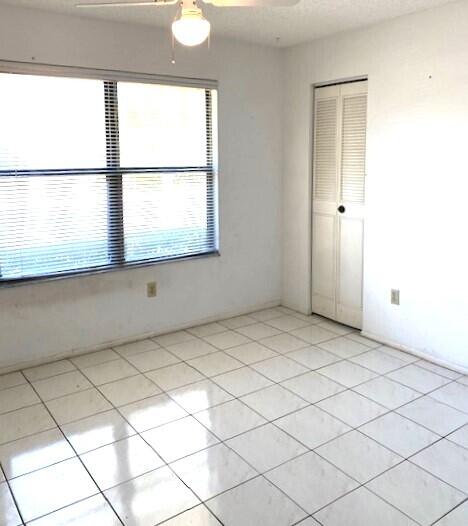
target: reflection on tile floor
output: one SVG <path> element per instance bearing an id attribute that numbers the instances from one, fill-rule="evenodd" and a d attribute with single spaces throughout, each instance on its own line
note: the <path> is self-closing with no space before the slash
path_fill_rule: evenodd
<path id="1" fill-rule="evenodd" d="M 358 332 L 316 316 L 306 316 L 282 307 L 277 307 L 0 376 L 0 526 L 158 526 L 258 526 L 468 526 L 468 377 L 364 338 Z"/>

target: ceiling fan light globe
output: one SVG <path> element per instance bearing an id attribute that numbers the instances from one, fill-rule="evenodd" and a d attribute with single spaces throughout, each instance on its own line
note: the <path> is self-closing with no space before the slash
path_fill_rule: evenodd
<path id="1" fill-rule="evenodd" d="M 200 9 L 193 10 L 183 10 L 180 18 L 174 21 L 172 25 L 172 31 L 175 38 L 180 44 L 192 47 L 202 44 L 208 37 L 210 33 L 210 22 L 204 18 Z"/>

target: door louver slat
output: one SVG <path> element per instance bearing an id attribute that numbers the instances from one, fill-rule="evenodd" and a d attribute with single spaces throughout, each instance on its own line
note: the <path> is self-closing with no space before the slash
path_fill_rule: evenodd
<path id="1" fill-rule="evenodd" d="M 336 160 L 337 120 L 337 102 L 336 98 L 317 100 L 316 107 L 315 150 L 314 191 L 314 198 L 323 201 L 333 201 L 336 197 L 336 176 L 337 164 Z"/>
<path id="2" fill-rule="evenodd" d="M 342 201 L 351 203 L 364 204 L 365 167 L 366 145 L 366 125 L 367 117 L 366 113 L 367 103 L 367 98 L 365 94 L 349 97 L 345 97 L 343 101 L 342 144 L 341 175 L 342 175 L 341 194 Z"/>

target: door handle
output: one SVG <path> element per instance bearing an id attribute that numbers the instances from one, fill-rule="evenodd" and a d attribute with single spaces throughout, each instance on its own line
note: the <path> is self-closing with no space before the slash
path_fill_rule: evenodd
<path id="1" fill-rule="evenodd" d="M 343 205 L 340 205 L 337 209 L 338 212 L 342 214 L 345 213 L 346 209 Z"/>

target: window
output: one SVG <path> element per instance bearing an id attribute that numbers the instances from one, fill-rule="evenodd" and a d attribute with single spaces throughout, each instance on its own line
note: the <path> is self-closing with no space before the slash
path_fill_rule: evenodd
<path id="1" fill-rule="evenodd" d="M 0 73 L 0 282 L 9 282 L 174 259 L 216 252 L 216 186 L 214 164 L 216 90 L 211 86 L 170 85 L 148 79 L 104 80 L 89 78 Z"/>

